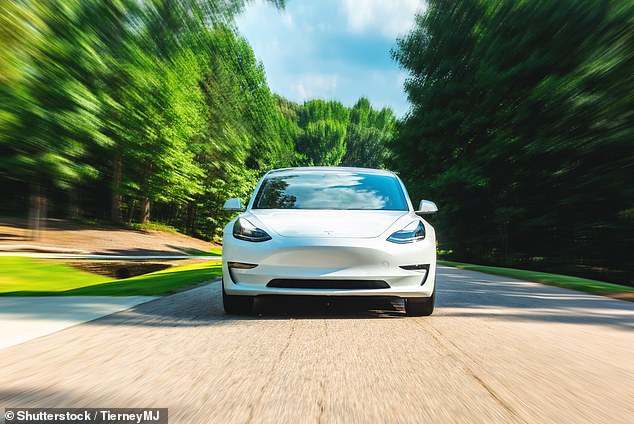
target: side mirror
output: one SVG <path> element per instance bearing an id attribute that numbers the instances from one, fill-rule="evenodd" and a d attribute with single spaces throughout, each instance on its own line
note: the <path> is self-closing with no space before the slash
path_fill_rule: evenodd
<path id="1" fill-rule="evenodd" d="M 223 205 L 224 210 L 234 212 L 240 212 L 244 211 L 244 209 L 241 200 L 238 198 L 232 198 L 225 201 L 224 206 Z"/>
<path id="2" fill-rule="evenodd" d="M 421 200 L 419 207 L 419 209 L 414 212 L 418 215 L 425 215 L 432 214 L 438 212 L 438 208 L 436 204 L 434 202 L 427 200 Z"/>

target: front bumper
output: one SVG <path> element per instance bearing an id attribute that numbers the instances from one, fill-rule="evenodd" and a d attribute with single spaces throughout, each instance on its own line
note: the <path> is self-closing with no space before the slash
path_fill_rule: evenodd
<path id="1" fill-rule="evenodd" d="M 433 294 L 436 274 L 436 256 L 435 243 L 432 238 L 409 244 L 396 244 L 379 239 L 350 239 L 324 238 L 304 239 L 285 237 L 278 237 L 263 243 L 253 243 L 227 237 L 223 246 L 223 282 L 226 293 L 233 295 L 246 295 L 250 296 L 269 295 L 361 296 L 429 297 Z M 287 287 L 269 287 L 272 280 L 295 280 L 310 281 L 310 288 Z M 366 281 L 385 282 L 389 288 L 331 288 L 339 282 L 360 282 L 350 285 L 364 287 Z M 228 268 L 229 261 L 258 265 L 251 269 Z M 400 266 L 428 265 L 427 269 L 407 270 Z M 324 287 L 320 287 L 322 280 Z"/>

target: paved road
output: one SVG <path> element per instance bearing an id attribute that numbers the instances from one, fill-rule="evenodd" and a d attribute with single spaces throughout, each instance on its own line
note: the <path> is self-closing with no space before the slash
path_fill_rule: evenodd
<path id="1" fill-rule="evenodd" d="M 321 302 L 261 302 L 256 306 L 262 315 L 244 318 L 226 317 L 221 311 L 219 282 L 140 305 L 135 308 L 0 351 L 0 406 L 133 407 L 170 407 L 170 423 L 282 422 L 329 422 L 600 423 L 631 423 L 634 411 L 634 303 L 598 297 L 456 269 L 442 268 L 439 277 L 438 311 L 432 317 L 404 318 L 400 304 L 339 301 L 328 306 Z"/>

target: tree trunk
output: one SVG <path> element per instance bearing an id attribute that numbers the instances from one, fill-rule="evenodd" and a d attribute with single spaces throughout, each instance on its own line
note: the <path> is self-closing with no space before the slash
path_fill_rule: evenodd
<path id="1" fill-rule="evenodd" d="M 111 220 L 115 223 L 120 223 L 122 218 L 121 213 L 121 206 L 122 198 L 121 191 L 122 169 L 122 155 L 118 150 L 115 154 L 113 161 L 113 168 L 112 173 L 113 176 L 112 187 Z"/>
<path id="2" fill-rule="evenodd" d="M 185 224 L 187 234 L 193 235 L 195 230 L 194 224 L 196 213 L 197 206 L 195 201 L 189 201 L 187 205 L 186 215 L 186 219 Z"/>
<path id="3" fill-rule="evenodd" d="M 42 237 L 42 233 L 46 227 L 46 214 L 47 202 L 44 189 L 40 183 L 35 182 L 31 184 L 30 204 L 29 213 L 29 226 L 31 234 L 30 237 L 33 240 L 38 240 Z"/>
<path id="4" fill-rule="evenodd" d="M 69 192 L 69 196 L 68 201 L 69 199 L 68 208 L 68 217 L 71 219 L 77 219 L 79 216 L 79 208 L 77 191 L 75 188 L 71 188 Z"/>
<path id="5" fill-rule="evenodd" d="M 128 211 L 128 224 L 131 224 L 134 217 L 134 212 L 136 205 L 136 199 L 132 199 L 130 202 L 130 203 Z"/>
<path id="6" fill-rule="evenodd" d="M 150 199 L 146 197 L 145 197 L 142 202 L 141 209 L 141 223 L 145 224 L 149 222 L 150 220 L 150 206 L 151 208 Z"/>
<path id="7" fill-rule="evenodd" d="M 508 244 L 508 227 L 506 223 L 503 226 L 503 236 L 504 256 L 504 264 L 508 266 L 509 265 Z"/>

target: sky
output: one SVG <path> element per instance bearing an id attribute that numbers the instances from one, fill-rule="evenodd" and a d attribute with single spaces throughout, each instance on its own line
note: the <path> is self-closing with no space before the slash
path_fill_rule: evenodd
<path id="1" fill-rule="evenodd" d="M 424 0 L 286 0 L 286 10 L 279 10 L 269 3 L 262 0 L 247 5 L 244 12 L 235 21 L 241 33 L 250 43 L 258 60 L 263 62 L 269 85 L 272 91 L 297 102 L 312 98 L 336 99 L 351 107 L 362 96 L 367 97 L 375 108 L 389 107 L 401 118 L 409 108 L 403 88 L 403 83 L 407 75 L 391 57 L 390 51 L 395 45 L 397 37 L 404 35 L 413 27 L 416 12 L 424 9 Z"/>

